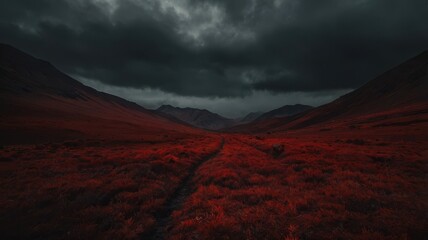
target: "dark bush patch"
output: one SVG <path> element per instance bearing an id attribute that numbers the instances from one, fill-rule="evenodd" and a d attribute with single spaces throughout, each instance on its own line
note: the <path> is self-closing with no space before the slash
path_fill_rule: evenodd
<path id="1" fill-rule="evenodd" d="M 64 141 L 63 146 L 70 148 L 73 148 L 81 146 L 81 142 L 73 141 L 67 141 L 69 142 L 65 142 Z"/>
<path id="2" fill-rule="evenodd" d="M 271 153 L 274 158 L 278 158 L 279 157 L 285 153 L 285 148 L 283 144 L 275 144 L 272 146 Z"/>
<path id="3" fill-rule="evenodd" d="M 305 167 L 306 166 L 296 165 L 298 166 L 294 166 L 293 168 L 295 172 L 301 172 Z"/>
<path id="4" fill-rule="evenodd" d="M 0 162 L 9 162 L 13 161 L 13 158 L 9 157 L 0 157 Z"/>
<path id="5" fill-rule="evenodd" d="M 376 211 L 379 209 L 379 204 L 377 200 L 373 199 L 350 199 L 345 203 L 345 207 L 348 211 L 362 213 L 366 214 L 375 212 Z"/>
<path id="6" fill-rule="evenodd" d="M 35 205 L 36 208 L 45 208 L 50 206 L 54 204 L 54 201 L 52 199 L 46 198 L 42 198 L 44 199 L 40 199 Z"/>
<path id="7" fill-rule="evenodd" d="M 189 154 L 188 153 L 183 151 L 184 152 L 181 152 L 177 155 L 181 158 L 188 158 L 189 156 Z"/>
<path id="8" fill-rule="evenodd" d="M 311 176 L 307 177 L 303 180 L 307 183 L 324 183 L 326 181 L 325 177 L 321 176 Z"/>
<path id="9" fill-rule="evenodd" d="M 104 206 L 109 204 L 115 197 L 117 195 L 122 192 L 126 192 L 124 191 L 130 192 L 134 192 L 138 191 L 138 188 L 136 187 L 127 187 L 125 188 L 121 188 L 112 190 L 108 192 L 101 194 L 98 201 L 99 204 Z"/>
<path id="10" fill-rule="evenodd" d="M 347 142 L 346 143 L 350 144 L 359 145 L 366 145 L 367 143 L 367 142 L 361 139 L 349 139 L 345 141 Z"/>
<path id="11" fill-rule="evenodd" d="M 385 157 L 381 156 L 372 156 L 371 158 L 373 162 L 378 163 L 383 163 L 381 164 L 390 163 L 392 162 L 392 158 Z"/>

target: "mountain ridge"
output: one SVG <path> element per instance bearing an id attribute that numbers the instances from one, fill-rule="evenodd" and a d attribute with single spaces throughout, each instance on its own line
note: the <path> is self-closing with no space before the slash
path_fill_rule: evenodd
<path id="1" fill-rule="evenodd" d="M 189 124 L 196 127 L 204 129 L 212 130 L 216 130 L 234 125 L 237 122 L 233 119 L 226 118 L 218 114 L 209 111 L 205 109 L 200 109 L 187 107 L 183 108 L 179 107 L 175 107 L 170 105 L 163 105 L 155 110 L 155 112 L 165 114 L 180 120 Z"/>
<path id="2" fill-rule="evenodd" d="M 296 104 L 292 105 L 285 105 L 281 107 L 267 112 L 255 119 L 255 121 L 259 121 L 264 120 L 270 118 L 277 118 L 295 115 L 313 108 L 312 106 L 300 104 Z"/>
<path id="3" fill-rule="evenodd" d="M 343 119 L 383 112 L 408 106 L 419 105 L 422 109 L 428 101 L 428 50 L 423 52 L 412 58 L 396 66 L 372 79 L 353 91 L 344 95 L 329 103 L 292 116 L 275 119 L 269 119 L 232 127 L 225 131 L 240 132 L 238 131 L 249 132 L 284 131 L 304 128 L 333 121 L 342 121 Z"/>
<path id="4" fill-rule="evenodd" d="M 0 114 L 2 118 L 0 122 L 0 128 L 5 135 L 12 136 L 8 138 L 4 137 L 0 139 L 0 143 L 18 143 L 42 140 L 49 141 L 79 137 L 96 138 L 108 137 L 112 133 L 124 138 L 133 137 L 138 138 L 140 133 L 144 132 L 149 133 L 160 132 L 167 130 L 173 133 L 183 132 L 188 133 L 196 133 L 201 131 L 188 126 L 181 124 L 159 115 L 135 103 L 107 93 L 101 92 L 85 85 L 65 74 L 46 61 L 36 58 L 9 45 L 0 44 Z"/>

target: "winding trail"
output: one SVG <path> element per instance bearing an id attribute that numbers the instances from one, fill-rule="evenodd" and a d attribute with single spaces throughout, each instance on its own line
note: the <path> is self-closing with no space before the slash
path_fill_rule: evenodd
<path id="1" fill-rule="evenodd" d="M 168 226 L 170 226 L 171 220 L 171 214 L 176 210 L 180 208 L 185 201 L 192 193 L 192 180 L 197 170 L 206 162 L 216 157 L 222 150 L 225 143 L 224 137 L 222 139 L 220 145 L 215 151 L 202 159 L 190 167 L 188 174 L 181 182 L 177 188 L 174 192 L 166 201 L 162 210 L 158 211 L 155 216 L 157 224 L 156 228 L 149 236 L 145 236 L 141 239 L 161 240 L 165 239 L 165 237 L 168 231 Z"/>

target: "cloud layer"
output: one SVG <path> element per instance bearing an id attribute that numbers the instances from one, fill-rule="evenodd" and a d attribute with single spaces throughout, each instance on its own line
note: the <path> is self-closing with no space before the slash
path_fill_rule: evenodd
<path id="1" fill-rule="evenodd" d="M 221 98 L 245 98 L 259 92 L 283 94 L 303 92 L 308 96 L 328 91 L 333 92 L 358 87 L 378 74 L 428 48 L 428 27 L 426 20 L 428 5 L 427 0 L 402 1 L 398 0 L 233 0 L 56 0 L 5 0 L 0 2 L 0 41 L 8 43 L 49 61 L 68 73 L 90 79 L 95 79 L 105 85 L 138 89 L 155 89 L 179 97 L 193 97 L 210 99 Z"/>

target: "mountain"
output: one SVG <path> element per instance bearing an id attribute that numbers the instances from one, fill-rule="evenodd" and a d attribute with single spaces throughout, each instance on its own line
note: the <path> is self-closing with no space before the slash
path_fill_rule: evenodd
<path id="1" fill-rule="evenodd" d="M 248 114 L 244 117 L 239 119 L 236 119 L 234 124 L 230 127 L 251 123 L 255 121 L 261 121 L 272 118 L 278 118 L 287 116 L 291 116 L 305 111 L 314 108 L 311 106 L 299 104 L 294 104 L 296 105 L 286 105 L 277 109 L 275 109 L 265 113 L 263 112 L 252 112 Z"/>
<path id="2" fill-rule="evenodd" d="M 229 127 L 235 124 L 235 120 L 226 118 L 221 116 L 217 114 L 204 109 L 203 110 L 194 108 L 184 108 L 176 107 L 169 105 L 163 105 L 154 111 L 159 114 L 165 114 L 196 127 L 204 129 L 212 130 L 216 130 L 224 128 Z"/>
<path id="3" fill-rule="evenodd" d="M 168 131 L 178 133 L 186 132 L 191 133 L 199 131 L 190 127 L 182 125 L 158 115 L 134 103 L 112 95 L 98 91 L 86 86 L 63 73 L 47 62 L 33 57 L 9 45 L 0 44 L 0 127 L 2 134 L 0 140 L 1 144 L 60 140 L 80 137 L 95 138 L 140 138 L 143 133 L 147 135 Z"/>
<path id="4" fill-rule="evenodd" d="M 267 119 L 272 118 L 277 118 L 295 115 L 302 112 L 312 109 L 313 107 L 311 106 L 299 104 L 294 104 L 296 105 L 286 105 L 277 109 L 267 112 L 263 114 L 256 119 L 258 121 Z"/>
<path id="5" fill-rule="evenodd" d="M 399 112 L 410 108 L 415 114 L 427 112 L 428 106 L 428 51 L 424 52 L 380 75 L 359 88 L 341 97 L 330 103 L 293 116 L 274 119 L 269 119 L 239 126 L 227 130 L 230 131 L 255 132 L 278 131 L 283 131 L 293 129 L 299 129 L 321 124 L 343 121 L 351 119 L 356 119 L 360 117 L 385 113 L 384 118 L 386 118 L 390 112 Z"/>
<path id="6" fill-rule="evenodd" d="M 247 115 L 240 119 L 238 119 L 238 121 L 240 124 L 249 123 L 255 120 L 260 117 L 260 116 L 264 114 L 263 112 L 252 112 L 248 114 Z"/>

